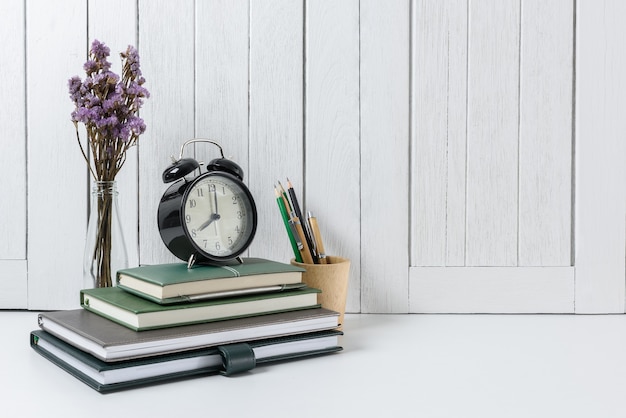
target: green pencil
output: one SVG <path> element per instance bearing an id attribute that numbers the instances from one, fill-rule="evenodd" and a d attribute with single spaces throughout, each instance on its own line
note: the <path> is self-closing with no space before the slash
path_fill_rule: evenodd
<path id="1" fill-rule="evenodd" d="M 300 263 L 302 263 L 302 258 L 299 249 L 289 222 L 289 217 L 282 197 L 279 191 L 275 188 L 276 201 L 279 207 L 284 224 L 295 256 L 295 260 Z"/>

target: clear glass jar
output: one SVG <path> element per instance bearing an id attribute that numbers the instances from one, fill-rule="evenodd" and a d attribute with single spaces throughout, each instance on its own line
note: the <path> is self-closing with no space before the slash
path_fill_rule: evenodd
<path id="1" fill-rule="evenodd" d="M 128 267 L 128 254 L 119 215 L 117 185 L 115 181 L 99 181 L 94 183 L 91 195 L 90 213 L 87 232 L 83 262 L 83 288 L 111 287 L 115 285 L 117 270 Z"/>

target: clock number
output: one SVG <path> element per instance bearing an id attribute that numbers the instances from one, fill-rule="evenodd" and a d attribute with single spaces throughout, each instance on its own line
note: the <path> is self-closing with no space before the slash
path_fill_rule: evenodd
<path id="1" fill-rule="evenodd" d="M 242 219 L 245 215 L 241 212 L 243 211 L 237 211 L 237 217 L 238 219 Z"/>
<path id="2" fill-rule="evenodd" d="M 231 236 L 229 236 L 228 239 L 228 244 L 229 246 L 233 244 L 233 241 Z"/>
<path id="3" fill-rule="evenodd" d="M 197 195 L 198 197 L 202 197 L 204 196 L 203 191 L 203 189 L 199 187 L 197 190 Z"/>
<path id="4" fill-rule="evenodd" d="M 232 196 L 232 204 L 236 205 L 237 204 L 238 204 L 237 200 L 237 196 Z"/>
<path id="5" fill-rule="evenodd" d="M 196 200 L 195 199 L 191 199 L 189 202 L 190 208 L 195 208 L 197 204 Z"/>
<path id="6" fill-rule="evenodd" d="M 221 243 L 217 242 L 215 244 L 215 249 L 219 251 L 221 247 L 220 248 L 220 244 Z"/>
<path id="7" fill-rule="evenodd" d="M 197 236 L 196 229 L 192 229 L 191 232 L 192 237 L 196 237 Z"/>
<path id="8" fill-rule="evenodd" d="M 191 221 L 191 217 L 190 215 L 186 215 L 185 218 L 186 223 L 190 223 Z"/>

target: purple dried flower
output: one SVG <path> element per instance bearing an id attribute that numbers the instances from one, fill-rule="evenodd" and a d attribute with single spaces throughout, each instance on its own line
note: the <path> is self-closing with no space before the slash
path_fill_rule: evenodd
<path id="1" fill-rule="evenodd" d="M 145 130 L 146 126 L 142 118 L 132 116 L 129 120 L 129 124 L 128 125 L 130 128 L 133 134 L 138 135 L 142 134 Z"/>
<path id="2" fill-rule="evenodd" d="M 93 60 L 88 60 L 83 66 L 84 70 L 89 74 L 94 72 L 98 70 L 99 66 L 97 62 Z"/>
<path id="3" fill-rule="evenodd" d="M 121 55 L 123 71 L 121 77 L 109 70 L 111 65 L 107 60 L 111 50 L 103 43 L 95 39 L 91 45 L 90 56 L 83 68 L 87 76 L 83 82 L 77 75 L 68 80 L 68 89 L 70 98 L 75 105 L 75 109 L 71 114 L 71 120 L 75 123 L 80 147 L 94 177 L 97 180 L 113 180 L 124 162 L 126 150 L 135 144 L 141 134 L 145 132 L 146 126 L 143 120 L 136 115 L 143 103 L 143 98 L 149 97 L 149 92 L 142 86 L 145 82 L 141 72 L 138 51 L 130 45 Z M 94 161 L 91 166 L 81 143 L 77 123 L 83 123 L 86 128 L 88 141 Z"/>
<path id="4" fill-rule="evenodd" d="M 120 54 L 123 58 L 125 58 L 130 72 L 134 78 L 142 76 L 140 68 L 139 57 L 137 50 L 133 46 L 129 45 L 126 51 Z"/>
<path id="5" fill-rule="evenodd" d="M 76 103 L 80 100 L 81 96 L 82 85 L 81 81 L 79 77 L 72 77 L 68 82 L 68 90 L 69 88 L 70 97 L 74 103 Z"/>
<path id="6" fill-rule="evenodd" d="M 96 60 L 106 60 L 106 59 L 110 54 L 110 49 L 103 43 L 102 43 L 96 39 L 92 42 L 91 50 L 91 54 L 95 57 Z"/>

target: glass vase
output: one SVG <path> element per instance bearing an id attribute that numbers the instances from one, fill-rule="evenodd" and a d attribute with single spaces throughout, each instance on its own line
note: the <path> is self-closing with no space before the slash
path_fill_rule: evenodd
<path id="1" fill-rule="evenodd" d="M 83 263 L 83 288 L 89 288 L 110 287 L 115 285 L 116 271 L 128 267 L 128 254 L 119 215 L 117 186 L 115 181 L 99 181 L 94 183 L 91 194 L 91 203 Z"/>

